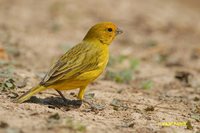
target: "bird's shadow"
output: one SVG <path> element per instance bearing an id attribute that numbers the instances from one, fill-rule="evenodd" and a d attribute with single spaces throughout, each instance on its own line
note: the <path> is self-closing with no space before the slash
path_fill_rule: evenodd
<path id="1" fill-rule="evenodd" d="M 36 96 L 32 96 L 29 100 L 25 101 L 28 103 L 33 103 L 42 105 L 46 105 L 50 108 L 64 108 L 68 110 L 72 109 L 73 108 L 80 108 L 81 104 L 82 106 L 82 101 L 78 100 L 71 100 L 67 99 L 63 100 L 62 98 L 58 97 L 48 97 L 43 99 L 41 98 L 37 98 Z"/>

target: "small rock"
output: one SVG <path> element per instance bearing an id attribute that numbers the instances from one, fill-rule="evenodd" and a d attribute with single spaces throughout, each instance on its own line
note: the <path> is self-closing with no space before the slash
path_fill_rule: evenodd
<path id="1" fill-rule="evenodd" d="M 0 122 L 0 128 L 7 128 L 9 126 L 8 123 L 1 121 Z"/>
<path id="2" fill-rule="evenodd" d="M 58 120 L 60 119 L 60 115 L 57 113 L 54 114 L 49 116 L 49 119 L 53 119 Z"/>
<path id="3" fill-rule="evenodd" d="M 148 106 L 146 109 L 145 107 L 145 111 L 154 111 L 154 107 L 152 106 Z"/>
<path id="4" fill-rule="evenodd" d="M 199 101 L 200 99 L 200 98 L 196 97 L 195 96 L 193 100 L 195 101 Z"/>
<path id="5" fill-rule="evenodd" d="M 120 107 L 122 104 L 122 102 L 118 99 L 113 99 L 111 103 L 109 104 L 112 106 L 116 107 Z"/>
<path id="6" fill-rule="evenodd" d="M 56 107 L 52 105 L 49 105 L 48 108 L 55 109 Z"/>
<path id="7" fill-rule="evenodd" d="M 178 71 L 177 73 L 176 71 L 175 78 L 182 82 L 184 86 L 190 87 L 191 85 L 191 78 L 194 76 L 190 73 L 185 71 Z"/>
<path id="8" fill-rule="evenodd" d="M 28 78 L 26 78 L 22 81 L 20 81 L 16 83 L 16 85 L 18 88 L 22 88 L 26 87 Z"/>
<path id="9" fill-rule="evenodd" d="M 128 127 L 133 128 L 135 124 L 134 121 L 132 124 L 131 122 L 128 126 Z"/>
<path id="10" fill-rule="evenodd" d="M 13 99 L 18 97 L 19 95 L 16 93 L 12 92 L 8 94 L 8 97 Z"/>
<path id="11" fill-rule="evenodd" d="M 75 93 L 74 92 L 70 92 L 70 95 L 75 96 Z"/>

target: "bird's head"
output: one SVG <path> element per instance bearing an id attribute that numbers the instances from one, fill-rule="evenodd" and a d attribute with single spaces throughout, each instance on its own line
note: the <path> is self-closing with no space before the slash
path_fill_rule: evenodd
<path id="1" fill-rule="evenodd" d="M 86 41 L 98 41 L 102 43 L 103 44 L 107 44 L 107 45 L 111 44 L 111 43 L 115 37 L 117 35 L 121 34 L 123 31 L 118 28 L 114 23 L 110 22 L 101 22 L 103 23 L 99 23 L 90 28 L 90 29 L 86 35 L 83 40 Z"/>

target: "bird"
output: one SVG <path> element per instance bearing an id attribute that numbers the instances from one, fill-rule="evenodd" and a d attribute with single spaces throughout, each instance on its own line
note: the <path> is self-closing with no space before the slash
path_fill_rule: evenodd
<path id="1" fill-rule="evenodd" d="M 66 90 L 79 89 L 78 96 L 77 94 L 77 99 L 81 101 L 84 99 L 84 94 L 87 86 L 101 75 L 105 69 L 109 60 L 109 47 L 117 35 L 118 35 L 124 32 L 116 26 L 113 22 L 100 22 L 91 27 L 81 42 L 76 45 L 70 49 L 58 59 L 58 61 L 54 63 L 41 81 L 37 86 L 32 88 L 28 91 L 23 94 L 16 99 L 15 102 L 22 103 L 30 99 L 34 95 L 42 91 L 49 89 L 55 89 L 64 100 L 67 100 L 61 92 L 61 91 Z"/>

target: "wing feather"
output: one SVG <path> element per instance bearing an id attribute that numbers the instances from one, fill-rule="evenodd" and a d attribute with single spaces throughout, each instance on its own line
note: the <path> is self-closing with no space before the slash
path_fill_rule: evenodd
<path id="1" fill-rule="evenodd" d="M 98 69 L 98 57 L 97 53 L 99 52 L 95 52 L 93 48 L 91 51 L 91 47 L 86 46 L 84 43 L 80 43 L 71 49 L 61 57 L 60 58 L 51 68 L 49 72 L 48 72 L 40 83 L 42 85 L 47 86 L 59 81 L 64 80 L 73 79 L 80 75 L 80 74 L 97 69 Z M 97 57 L 97 59 L 92 57 Z"/>

